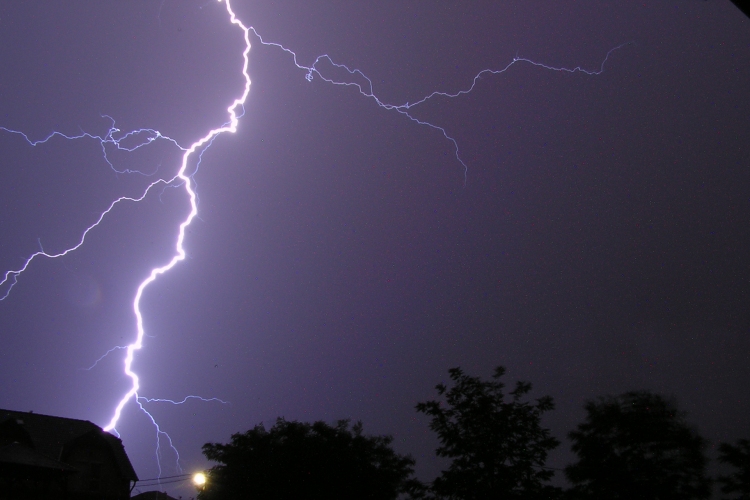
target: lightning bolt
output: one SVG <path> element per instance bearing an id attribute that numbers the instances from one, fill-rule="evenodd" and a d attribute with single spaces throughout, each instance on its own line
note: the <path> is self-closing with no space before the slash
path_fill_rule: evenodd
<path id="1" fill-rule="evenodd" d="M 236 17 L 229 0 L 217 0 L 225 3 L 230 22 L 242 30 L 245 44 L 242 71 L 245 83 L 241 96 L 235 99 L 227 109 L 229 119 L 223 126 L 211 130 L 187 148 L 182 147 L 174 140 L 153 129 L 141 129 L 118 135 L 121 131 L 115 125 L 115 119 L 105 115 L 112 123 L 104 136 L 83 132 L 77 135 L 69 135 L 56 131 L 41 140 L 33 140 L 21 131 L 0 127 L 2 131 L 22 136 L 28 144 L 34 147 L 44 144 L 57 137 L 69 140 L 89 139 L 98 141 L 101 146 L 104 160 L 117 174 L 130 173 L 149 175 L 137 170 L 118 170 L 107 156 L 107 146 L 113 146 L 121 151 L 133 152 L 158 140 L 167 140 L 183 151 L 181 166 L 175 176 L 168 180 L 158 179 L 148 185 L 139 197 L 122 196 L 116 199 L 99 215 L 95 222 L 85 229 L 76 244 L 58 253 L 48 253 L 42 248 L 29 256 L 20 268 L 6 272 L 0 283 L 0 287 L 6 286 L 5 293 L 0 298 L 1 302 L 8 297 L 19 276 L 38 258 L 43 257 L 53 259 L 63 257 L 75 251 L 83 245 L 89 233 L 96 228 L 115 207 L 124 201 L 141 202 L 155 186 L 182 185 L 187 193 L 191 210 L 179 226 L 174 255 L 167 264 L 152 269 L 147 278 L 138 286 L 132 305 L 136 320 L 136 340 L 127 346 L 115 346 L 98 359 L 86 370 L 91 370 L 104 358 L 115 350 L 125 349 L 124 374 L 131 379 L 131 387 L 119 401 L 108 424 L 103 429 L 117 434 L 116 428 L 124 408 L 129 401 L 134 400 L 139 407 L 150 419 L 156 430 L 157 446 L 156 451 L 160 477 L 161 473 L 160 448 L 162 436 L 166 437 L 168 444 L 177 456 L 176 464 L 179 471 L 179 454 L 168 434 L 160 428 L 156 420 L 143 405 L 152 402 L 180 405 L 193 398 L 208 402 L 213 401 L 229 404 L 218 398 L 207 398 L 191 395 L 180 401 L 157 398 L 147 398 L 139 395 L 140 383 L 139 377 L 132 369 L 135 352 L 142 348 L 145 333 L 140 305 L 144 290 L 161 275 L 170 270 L 185 258 L 184 240 L 186 229 L 198 214 L 196 193 L 192 176 L 187 174 L 189 161 L 195 154 L 198 158 L 195 169 L 199 168 L 203 154 L 219 134 L 236 132 L 240 117 L 244 114 L 243 105 L 249 93 L 251 81 L 248 74 L 250 44 L 250 30 Z M 122 141 L 140 137 L 134 146 L 123 146 Z"/>
<path id="2" fill-rule="evenodd" d="M 156 187 L 184 187 L 190 203 L 190 211 L 179 226 L 172 258 L 164 265 L 153 268 L 137 288 L 132 305 L 136 320 L 136 338 L 130 345 L 113 347 L 85 370 L 92 370 L 106 356 L 117 350 L 125 350 L 124 373 L 131 381 L 131 387 L 118 402 L 109 421 L 104 429 L 115 433 L 124 408 L 132 400 L 150 419 L 156 430 L 157 447 L 156 451 L 159 476 L 161 476 L 161 441 L 162 435 L 177 457 L 176 466 L 180 472 L 179 455 L 171 439 L 145 407 L 145 403 L 165 403 L 179 405 L 193 399 L 229 404 L 219 398 L 207 398 L 191 395 L 179 400 L 147 398 L 139 394 L 140 380 L 132 368 L 135 355 L 143 346 L 144 331 L 141 303 L 144 291 L 161 275 L 169 271 L 186 257 L 184 242 L 186 229 L 198 215 L 198 199 L 193 176 L 200 166 L 203 154 L 218 136 L 225 133 L 235 133 L 240 119 L 244 113 L 244 104 L 249 94 L 251 82 L 248 73 L 251 32 L 265 46 L 277 48 L 292 56 L 293 64 L 304 73 L 305 80 L 312 82 L 316 76 L 328 84 L 352 88 L 384 110 L 401 114 L 414 123 L 434 129 L 453 145 L 455 158 L 463 167 L 465 185 L 469 168 L 461 157 L 458 142 L 444 127 L 418 118 L 414 113 L 415 108 L 435 98 L 456 99 L 473 91 L 484 75 L 501 75 L 515 65 L 524 63 L 551 71 L 592 75 L 600 75 L 612 53 L 634 42 L 623 43 L 609 50 L 597 69 L 588 70 L 581 67 L 567 68 L 548 65 L 517 55 L 506 65 L 497 69 L 490 68 L 479 71 L 466 88 L 454 91 L 435 91 L 412 103 L 393 104 L 385 102 L 375 94 L 373 82 L 361 70 L 337 63 L 327 54 L 319 55 L 309 67 L 300 63 L 295 52 L 278 43 L 265 41 L 254 27 L 247 27 L 236 17 L 229 0 L 217 0 L 224 3 L 231 23 L 243 31 L 244 43 L 242 73 L 245 83 L 242 93 L 227 109 L 228 121 L 218 128 L 214 128 L 188 147 L 183 147 L 176 141 L 156 130 L 147 128 L 124 133 L 116 127 L 113 117 L 103 115 L 111 122 L 106 134 L 98 135 L 82 132 L 76 136 L 55 132 L 40 140 L 33 140 L 19 131 L 0 126 L 1 131 L 22 136 L 28 144 L 35 147 L 44 144 L 57 137 L 68 140 L 95 140 L 101 145 L 103 158 L 116 174 L 134 173 L 145 176 L 153 176 L 157 172 L 149 173 L 130 169 L 118 170 L 108 156 L 108 147 L 127 152 L 133 152 L 156 141 L 167 141 L 182 151 L 182 159 L 178 173 L 169 179 L 158 179 L 148 184 L 139 197 L 123 196 L 114 200 L 83 233 L 76 244 L 58 253 L 48 253 L 40 246 L 40 250 L 30 255 L 19 269 L 7 271 L 0 281 L 0 302 L 6 299 L 22 273 L 37 259 L 43 257 L 52 259 L 64 257 L 82 246 L 90 232 L 95 229 L 116 206 L 125 202 L 139 203 Z M 352 77 L 351 81 L 326 76 L 324 65 L 343 71 Z M 188 165 L 193 157 L 198 157 L 192 174 L 188 174 Z M 133 146 L 122 145 L 125 140 L 135 141 Z M 365 84 L 354 81 L 355 77 L 363 79 Z"/>
<path id="3" fill-rule="evenodd" d="M 236 132 L 239 121 L 237 109 L 242 107 L 249 93 L 251 81 L 247 72 L 249 63 L 248 55 L 251 47 L 249 29 L 236 16 L 231 7 L 229 0 L 223 0 L 225 4 L 232 24 L 236 25 L 243 31 L 245 44 L 242 72 L 245 80 L 245 85 L 241 96 L 235 100 L 227 109 L 229 120 L 224 126 L 210 130 L 207 134 L 194 143 L 183 152 L 181 167 L 173 180 L 179 179 L 183 184 L 188 195 L 191 209 L 186 219 L 180 224 L 175 249 L 176 253 L 168 263 L 160 267 L 152 269 L 149 276 L 139 285 L 133 303 L 133 310 L 136 317 L 137 332 L 135 341 L 127 346 L 127 351 L 124 362 L 124 372 L 132 380 L 132 387 L 122 398 L 115 408 L 114 413 L 110 421 L 103 429 L 107 431 L 115 429 L 125 405 L 132 399 L 137 397 L 140 386 L 139 377 L 132 369 L 134 353 L 142 348 L 142 343 L 145 332 L 143 326 L 143 318 L 140 308 L 140 303 L 144 290 L 160 276 L 168 271 L 185 258 L 186 253 L 183 245 L 186 229 L 197 215 L 197 197 L 192 185 L 192 178 L 186 174 L 189 158 L 197 151 L 200 158 L 205 147 L 209 146 L 218 135 L 225 133 L 232 133 Z M 141 406 L 142 411 L 148 412 Z"/>

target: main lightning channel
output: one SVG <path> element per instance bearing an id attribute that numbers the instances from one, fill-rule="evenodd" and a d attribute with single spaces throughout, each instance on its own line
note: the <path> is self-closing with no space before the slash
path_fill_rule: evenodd
<path id="1" fill-rule="evenodd" d="M 175 247 L 176 253 L 168 263 L 160 267 L 152 269 L 149 275 L 138 287 L 133 303 L 133 308 L 136 318 L 137 331 L 136 340 L 127 346 L 127 351 L 124 363 L 124 372 L 132 380 L 132 387 L 120 400 L 109 423 L 104 427 L 105 431 L 115 430 L 123 409 L 130 400 L 135 399 L 138 403 L 139 377 L 132 369 L 132 365 L 135 352 L 141 349 L 144 335 L 143 318 L 140 308 L 140 303 L 145 289 L 156 280 L 158 276 L 164 274 L 185 258 L 186 253 L 183 245 L 186 229 L 197 215 L 197 197 L 192 185 L 192 178 L 186 174 L 189 160 L 192 155 L 198 151 L 199 158 L 205 146 L 210 144 L 218 135 L 228 132 L 232 133 L 236 132 L 239 121 L 237 110 L 243 106 L 249 93 L 251 81 L 248 74 L 249 59 L 248 55 L 251 47 L 249 29 L 236 16 L 230 5 L 230 0 L 218 0 L 225 3 L 231 24 L 238 26 L 244 33 L 245 48 L 243 52 L 243 61 L 242 74 L 245 80 L 244 92 L 227 109 L 229 116 L 229 121 L 222 127 L 210 130 L 206 135 L 194 143 L 183 152 L 181 167 L 175 178 L 181 180 L 189 197 L 191 209 L 187 217 L 180 225 Z"/>

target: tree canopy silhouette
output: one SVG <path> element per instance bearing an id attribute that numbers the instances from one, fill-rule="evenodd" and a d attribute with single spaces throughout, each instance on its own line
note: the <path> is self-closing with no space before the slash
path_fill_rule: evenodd
<path id="1" fill-rule="evenodd" d="M 719 447 L 719 462 L 730 465 L 735 469 L 732 474 L 719 476 L 718 480 L 721 484 L 721 489 L 722 493 L 734 495 L 726 498 L 741 500 L 750 500 L 750 440 L 744 439 L 739 439 L 735 445 L 727 443 L 721 443 Z"/>
<path id="2" fill-rule="evenodd" d="M 408 489 L 415 461 L 409 456 L 400 455 L 391 448 L 391 436 L 363 436 L 361 421 L 350 427 L 348 420 L 338 421 L 334 427 L 320 421 L 312 424 L 285 420 L 281 417 L 269 431 L 261 424 L 246 432 L 234 434 L 228 444 L 208 443 L 203 446 L 203 453 L 209 460 L 220 463 L 209 470 L 207 484 L 197 497 L 202 500 L 235 499 L 283 500 L 354 499 L 391 500 Z"/>
<path id="3" fill-rule="evenodd" d="M 574 486 L 571 492 L 574 498 L 608 499 L 671 500 L 705 499 L 710 497 L 711 483 L 706 474 L 705 440 L 685 422 L 684 413 L 679 411 L 674 404 L 653 393 L 642 391 L 600 398 L 586 403 L 587 418 L 569 436 L 573 442 L 572 450 L 578 455 L 578 462 L 566 467 L 565 474 Z"/>
<path id="4" fill-rule="evenodd" d="M 453 384 L 450 389 L 442 384 L 436 386 L 439 395 L 444 397 L 444 402 L 435 400 L 419 403 L 416 410 L 432 417 L 430 428 L 437 433 L 440 443 L 436 455 L 452 459 L 451 466 L 431 483 L 430 492 L 440 498 L 480 499 L 499 498 L 538 498 L 543 492 L 552 493 L 557 490 L 544 484 L 552 477 L 553 471 L 543 468 L 549 451 L 560 444 L 541 423 L 542 414 L 553 409 L 553 399 L 547 395 L 531 403 L 521 400 L 532 390 L 529 382 L 518 382 L 506 400 L 504 385 L 500 380 L 505 373 L 504 367 L 496 367 L 492 380 L 486 381 L 467 375 L 458 367 L 448 370 Z"/>

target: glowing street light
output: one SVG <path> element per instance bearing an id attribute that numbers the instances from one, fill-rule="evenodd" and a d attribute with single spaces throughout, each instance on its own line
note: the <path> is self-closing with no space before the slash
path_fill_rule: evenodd
<path id="1" fill-rule="evenodd" d="M 192 479 L 194 484 L 197 486 L 195 487 L 202 488 L 205 484 L 207 479 L 205 474 L 203 472 L 199 472 L 194 474 Z"/>

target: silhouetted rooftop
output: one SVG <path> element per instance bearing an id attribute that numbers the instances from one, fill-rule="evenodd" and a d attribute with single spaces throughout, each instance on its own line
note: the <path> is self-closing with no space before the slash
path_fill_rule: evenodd
<path id="1" fill-rule="evenodd" d="M 109 444 L 121 473 L 127 479 L 137 481 L 137 476 L 128 458 L 120 439 L 88 421 L 41 414 L 0 409 L 0 426 L 12 421 L 23 430 L 30 440 L 33 447 L 32 453 L 19 452 L 17 447 L 8 449 L 3 453 L 16 455 L 19 460 L 35 460 L 40 464 L 48 466 L 62 458 L 65 447 L 81 437 L 91 434 L 100 436 Z M 3 449 L 7 448 L 13 443 L 8 443 Z"/>

